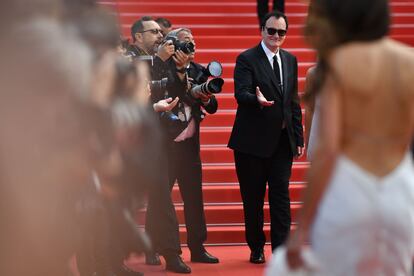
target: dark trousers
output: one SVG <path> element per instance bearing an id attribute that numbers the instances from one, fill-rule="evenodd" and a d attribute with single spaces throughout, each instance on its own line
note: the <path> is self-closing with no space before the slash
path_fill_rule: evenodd
<path id="1" fill-rule="evenodd" d="M 169 145 L 168 154 L 168 160 L 169 182 L 171 191 L 176 181 L 177 181 L 184 204 L 184 212 L 187 234 L 187 241 L 190 251 L 194 253 L 204 250 L 203 244 L 207 237 L 207 232 L 203 205 L 202 184 L 202 170 L 200 156 L 200 148 L 198 140 L 198 135 L 194 137 L 181 142 L 174 142 Z"/>
<path id="2" fill-rule="evenodd" d="M 268 3 L 269 1 L 267 0 L 257 0 L 257 15 L 258 13 L 259 25 L 264 16 L 269 12 Z M 285 9 L 285 1 L 283 0 L 273 0 L 273 10 L 277 10 L 283 13 L 284 13 Z"/>
<path id="3" fill-rule="evenodd" d="M 273 251 L 278 246 L 285 242 L 289 233 L 291 221 L 290 209 L 289 186 L 293 157 L 286 131 L 282 131 L 278 147 L 272 156 L 268 158 L 263 158 L 254 156 L 236 151 L 234 152 L 237 176 L 239 181 L 241 194 L 243 202 L 245 220 L 246 240 L 251 250 L 255 250 L 262 249 L 266 241 L 265 234 L 263 230 L 264 222 L 263 208 L 266 189 L 266 183 L 268 183 L 269 191 L 269 200 L 271 224 L 271 242 Z"/>
<path id="4" fill-rule="evenodd" d="M 159 180 L 154 186 L 149 189 L 148 201 L 146 217 L 146 223 L 145 228 L 152 242 L 154 251 L 159 253 L 164 256 L 179 255 L 182 253 L 180 245 L 178 222 L 171 196 L 171 189 L 169 183 L 167 158 L 162 157 L 159 163 L 160 167 L 159 172 Z"/>

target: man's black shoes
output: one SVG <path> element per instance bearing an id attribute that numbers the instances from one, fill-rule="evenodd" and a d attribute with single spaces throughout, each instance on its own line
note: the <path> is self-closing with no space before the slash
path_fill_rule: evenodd
<path id="1" fill-rule="evenodd" d="M 219 259 L 213 256 L 206 251 L 205 250 L 195 254 L 193 252 L 191 255 L 191 262 L 204 263 L 211 263 L 211 264 L 215 263 L 219 263 Z"/>
<path id="2" fill-rule="evenodd" d="M 154 253 L 150 252 L 152 253 L 146 253 L 145 256 L 145 263 L 148 265 L 161 265 L 161 261 L 158 253 Z"/>
<path id="3" fill-rule="evenodd" d="M 251 252 L 250 257 L 250 262 L 256 264 L 260 264 L 265 263 L 265 257 L 263 249 L 258 249 L 260 250 L 255 250 Z"/>
<path id="4" fill-rule="evenodd" d="M 179 255 L 173 255 L 175 256 L 171 256 L 165 257 L 166 265 L 166 270 L 177 273 L 181 273 L 186 274 L 191 273 L 191 268 L 185 264 Z"/>

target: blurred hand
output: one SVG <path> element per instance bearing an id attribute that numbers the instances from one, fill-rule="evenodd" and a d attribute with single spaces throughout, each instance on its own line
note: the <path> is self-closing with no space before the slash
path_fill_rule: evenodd
<path id="1" fill-rule="evenodd" d="M 261 106 L 265 107 L 272 106 L 274 103 L 274 101 L 268 101 L 261 92 L 259 88 L 260 87 L 256 87 L 256 96 L 258 101 Z"/>
<path id="2" fill-rule="evenodd" d="M 299 239 L 293 238 L 289 238 L 289 239 L 286 246 L 286 255 L 288 264 L 291 269 L 294 270 L 298 269 L 304 266 L 304 263 L 302 259 L 301 254 L 302 244 Z"/>
<path id="3" fill-rule="evenodd" d="M 166 41 L 158 47 L 157 57 L 158 55 L 161 59 L 161 60 L 165 61 L 171 57 L 174 54 L 175 48 L 171 40 L 168 40 Z"/>
<path id="4" fill-rule="evenodd" d="M 186 68 L 190 62 L 190 56 L 184 53 L 183 51 L 179 50 L 177 51 L 176 51 L 174 56 L 173 57 L 174 60 L 176 64 L 177 69 L 179 69 Z"/>
<path id="5" fill-rule="evenodd" d="M 301 158 L 304 154 L 305 150 L 305 148 L 303 147 L 298 146 L 297 149 L 297 155 L 294 157 L 297 159 Z"/>
<path id="6" fill-rule="evenodd" d="M 156 103 L 153 104 L 153 108 L 156 112 L 160 112 L 171 111 L 177 104 L 179 100 L 179 99 L 177 96 L 173 101 L 171 97 L 166 99 L 161 100 Z"/>

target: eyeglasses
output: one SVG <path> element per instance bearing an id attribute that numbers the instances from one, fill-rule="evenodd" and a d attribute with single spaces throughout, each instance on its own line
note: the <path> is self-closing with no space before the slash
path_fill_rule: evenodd
<path id="1" fill-rule="evenodd" d="M 162 31 L 159 29 L 148 29 L 150 30 L 145 30 L 138 33 L 152 32 L 151 33 L 155 35 L 156 35 L 160 33 L 162 34 Z"/>
<path id="2" fill-rule="evenodd" d="M 272 35 L 271 36 L 276 34 L 277 33 L 279 37 L 283 37 L 286 36 L 287 30 L 271 28 L 265 27 L 266 30 L 268 35 Z"/>

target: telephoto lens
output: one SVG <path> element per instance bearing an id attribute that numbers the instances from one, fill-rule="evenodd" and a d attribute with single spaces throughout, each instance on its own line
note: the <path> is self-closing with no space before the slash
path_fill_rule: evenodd
<path id="1" fill-rule="evenodd" d="M 191 93 L 196 93 L 200 92 L 205 93 L 210 93 L 217 94 L 221 92 L 222 91 L 222 87 L 224 83 L 224 80 L 221 78 L 214 78 L 202 84 L 195 86 L 191 89 Z"/>

